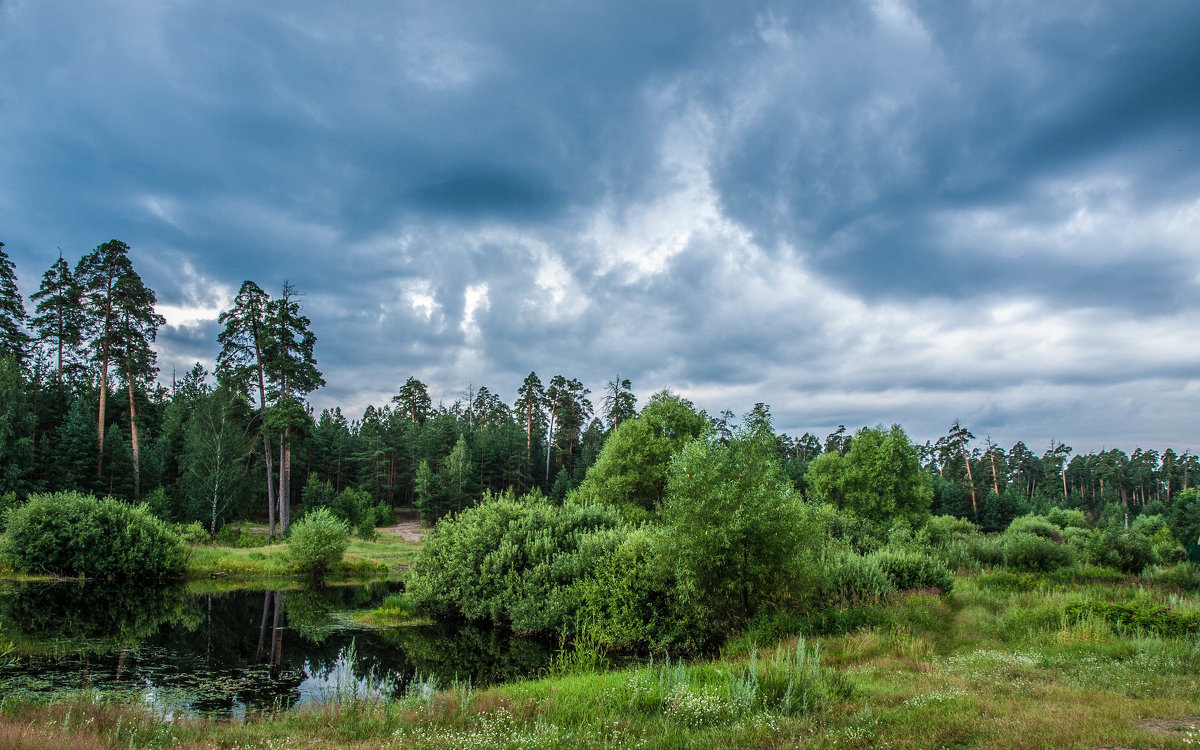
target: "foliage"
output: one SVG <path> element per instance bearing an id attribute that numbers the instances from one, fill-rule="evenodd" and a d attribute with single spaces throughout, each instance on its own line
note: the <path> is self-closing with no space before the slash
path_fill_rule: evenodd
<path id="1" fill-rule="evenodd" d="M 885 527 L 900 518 L 914 527 L 920 527 L 928 520 L 933 495 L 930 476 L 922 470 L 916 449 L 899 425 L 893 425 L 889 430 L 881 426 L 861 429 L 856 433 L 846 454 L 825 453 L 811 463 L 805 476 L 810 498 L 818 502 L 828 502 L 851 511 L 867 522 Z"/>
<path id="2" fill-rule="evenodd" d="M 288 541 L 289 556 L 298 569 L 310 577 L 322 578 L 331 565 L 341 561 L 349 542 L 349 530 L 345 522 L 335 516 L 326 508 L 320 508 L 312 513 L 308 514 L 291 526 Z"/>
<path id="3" fill-rule="evenodd" d="M 470 620 L 507 624 L 517 631 L 536 632 L 563 631 L 579 609 L 578 582 L 616 549 L 626 532 L 613 509 L 593 506 L 554 506 L 538 493 L 517 499 L 508 493 L 500 496 L 486 496 L 480 504 L 438 524 L 426 540 L 407 583 L 407 591 L 419 610 L 438 616 L 455 616 Z"/>
<path id="4" fill-rule="evenodd" d="M 664 390 L 652 396 L 640 415 L 624 419 L 609 436 L 576 495 L 581 503 L 603 503 L 618 507 L 626 518 L 639 518 L 656 514 L 663 500 L 667 485 L 668 467 L 671 460 L 688 442 L 705 434 L 710 428 L 708 417 L 696 410 L 691 402 Z"/>
<path id="5" fill-rule="evenodd" d="M 707 610 L 714 620 L 728 622 L 747 619 L 766 603 L 785 594 L 796 575 L 805 539 L 800 501 L 782 470 L 769 418 L 750 416 L 727 446 L 713 437 L 694 440 L 672 459 L 669 469 L 666 500 L 662 514 L 668 533 L 676 547 L 676 570 L 688 597 Z"/>
<path id="6" fill-rule="evenodd" d="M 1063 542 L 1062 529 L 1045 518 L 1034 514 L 1029 514 L 1015 519 L 1009 525 L 1007 531 L 1034 534 L 1058 543 Z"/>
<path id="7" fill-rule="evenodd" d="M 869 562 L 879 567 L 898 590 L 933 588 L 948 592 L 953 586 L 953 576 L 943 561 L 931 554 L 913 549 L 901 549 L 886 547 L 868 555 Z"/>
<path id="8" fill-rule="evenodd" d="M 144 506 L 132 506 L 111 498 L 101 499 L 76 493 L 33 494 L 28 502 L 10 513 L 4 549 L 15 567 L 28 571 L 103 578 L 160 580 L 178 576 L 183 572 L 186 554 L 183 542 Z"/>
<path id="9" fill-rule="evenodd" d="M 1024 531 L 1007 531 L 1001 538 L 1005 566 L 1020 571 L 1050 571 L 1071 564 L 1073 557 L 1070 549 L 1043 536 Z"/>
<path id="10" fill-rule="evenodd" d="M 1090 617 L 1098 617 L 1109 623 L 1120 632 L 1125 633 L 1143 631 L 1169 637 L 1181 637 L 1200 633 L 1200 610 L 1177 610 L 1154 603 L 1137 601 L 1121 602 L 1087 601 L 1067 604 L 1064 611 L 1066 618 L 1077 621 Z"/>
<path id="11" fill-rule="evenodd" d="M 1150 540 L 1143 534 L 1135 530 L 1113 529 L 1097 529 L 1089 540 L 1087 550 L 1089 560 L 1094 564 L 1111 566 L 1127 573 L 1139 573 L 1148 565 L 1157 562 Z"/>

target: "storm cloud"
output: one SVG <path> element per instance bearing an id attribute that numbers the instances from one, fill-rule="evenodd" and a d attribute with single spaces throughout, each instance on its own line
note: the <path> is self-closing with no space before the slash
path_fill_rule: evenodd
<path id="1" fill-rule="evenodd" d="M 916 439 L 935 438 L 957 417 L 981 437 L 1040 446 L 1054 437 L 1085 451 L 1106 446 L 1194 448 L 1194 417 L 1200 410 L 1197 285 L 1200 280 L 1200 6 L 1189 2 L 780 3 L 764 2 L 550 4 L 98 2 L 88 4 L 0 0 L 0 232 L 27 296 L 61 249 L 70 260 L 113 237 L 125 240 L 168 321 L 158 345 L 164 375 L 216 357 L 217 316 L 247 277 L 272 292 L 288 279 L 302 291 L 328 386 L 311 397 L 315 407 L 384 404 L 412 374 L 448 403 L 471 383 L 511 399 L 525 374 L 577 376 L 596 392 L 620 373 L 642 398 L 667 386 L 712 412 L 770 402 L 779 430 L 824 434 L 835 426 L 901 422 Z"/>

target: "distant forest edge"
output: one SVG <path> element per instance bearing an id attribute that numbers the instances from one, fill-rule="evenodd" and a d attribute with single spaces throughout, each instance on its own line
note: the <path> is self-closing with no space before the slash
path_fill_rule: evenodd
<path id="1" fill-rule="evenodd" d="M 156 312 L 156 297 L 135 271 L 125 243 L 113 239 L 80 258 L 73 268 L 61 256 L 44 274 L 29 314 L 17 287 L 15 269 L 0 245 L 0 495 L 8 508 L 32 494 L 71 490 L 143 502 L 164 521 L 201 521 L 211 533 L 227 522 L 265 515 L 272 534 L 286 532 L 294 507 L 337 506 L 349 518 L 375 510 L 382 521 L 389 507 L 417 507 L 429 521 L 472 506 L 486 493 L 539 491 L 558 503 L 580 488 L 610 437 L 627 420 L 623 451 L 654 450 L 664 436 L 655 432 L 694 418 L 713 439 L 728 440 L 736 424 L 732 412 L 711 416 L 666 391 L 649 398 L 645 408 L 662 414 L 641 420 L 631 381 L 618 376 L 604 386 L 595 404 L 581 381 L 556 374 L 546 382 L 531 371 L 509 404 L 486 387 L 468 386 L 452 405 L 433 404 L 425 384 L 410 376 L 389 404 L 368 407 L 360 418 L 348 419 L 338 407 L 316 415 L 304 399 L 325 384 L 313 354 L 316 339 L 293 287 L 286 282 L 275 298 L 251 281 L 244 282 L 230 309 L 221 314 L 215 374 L 198 365 L 167 388 L 159 384 L 154 341 L 164 318 Z M 914 447 L 931 492 L 930 511 L 969 519 L 988 531 L 1004 530 L 1016 516 L 1053 507 L 1080 508 L 1096 519 L 1156 515 L 1169 519 L 1175 535 L 1186 544 L 1200 536 L 1200 461 L 1188 451 L 1118 450 L 1073 455 L 1072 447 L 1054 441 L 1040 456 L 1020 441 L 1006 451 L 989 440 L 980 441 L 956 420 L 943 438 Z M 775 435 L 782 469 L 803 494 L 836 499 L 837 489 L 810 485 L 823 481 L 822 456 L 847 456 L 859 436 L 879 441 L 887 430 L 865 429 L 853 434 L 840 427 L 826 437 Z M 770 425 L 769 407 L 759 403 L 745 419 Z M 603 486 L 603 470 L 581 492 Z"/>

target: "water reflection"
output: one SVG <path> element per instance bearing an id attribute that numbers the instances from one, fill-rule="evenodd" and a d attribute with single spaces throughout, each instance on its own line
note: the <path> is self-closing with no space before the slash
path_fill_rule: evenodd
<path id="1" fill-rule="evenodd" d="M 383 585 L 189 595 L 182 588 L 138 589 L 75 583 L 20 585 L 0 592 L 0 620 L 6 637 L 16 641 L 19 664 L 0 671 L 0 681 L 7 691 L 51 693 L 85 688 L 147 702 L 167 714 L 243 716 L 248 712 L 288 709 L 324 703 L 336 697 L 400 696 L 416 676 L 432 676 L 443 686 L 456 679 L 480 685 L 538 674 L 551 657 L 550 646 L 494 631 L 466 626 L 424 626 L 382 631 L 357 627 L 344 613 L 368 607 L 388 593 Z"/>

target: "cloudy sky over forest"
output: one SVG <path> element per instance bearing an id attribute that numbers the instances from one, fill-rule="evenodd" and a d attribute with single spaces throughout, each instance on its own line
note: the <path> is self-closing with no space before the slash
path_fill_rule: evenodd
<path id="1" fill-rule="evenodd" d="M 612 2 L 75 2 L 0 0 L 0 234 L 27 296 L 61 250 L 71 262 L 107 239 L 123 239 L 168 321 L 157 343 L 164 375 L 216 356 L 217 317 L 245 278 L 275 292 L 286 278 L 302 291 L 328 386 L 311 397 L 316 408 L 340 404 L 352 415 L 388 400 L 411 374 L 447 403 L 470 384 L 487 386 L 510 402 L 525 374 L 577 376 L 596 392 L 619 373 L 642 399 L 667 386 L 712 412 L 770 402 L 779 429 L 794 433 L 899 421 L 917 439 L 937 438 L 955 418 L 1006 446 L 1021 438 L 1039 453 L 1053 436 L 1080 449 L 1200 446 L 1200 3 L 1193 2 Z"/>

